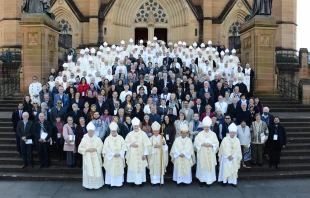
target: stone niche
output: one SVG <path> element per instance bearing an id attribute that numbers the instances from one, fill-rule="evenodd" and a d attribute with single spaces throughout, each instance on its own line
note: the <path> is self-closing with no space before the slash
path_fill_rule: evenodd
<path id="1" fill-rule="evenodd" d="M 37 76 L 41 83 L 45 83 L 51 68 L 58 68 L 58 41 L 60 30 L 58 27 L 59 26 L 57 22 L 53 20 L 43 13 L 24 13 L 20 22 L 22 34 L 22 51 L 23 49 L 22 60 L 23 72 L 21 76 L 21 91 L 24 93 L 28 93 L 28 88 L 32 81 L 32 76 Z"/>
<path id="2" fill-rule="evenodd" d="M 268 16 L 258 15 L 247 21 L 243 24 L 240 31 L 241 47 L 241 58 L 243 66 L 248 62 L 255 73 L 255 91 L 264 92 L 275 92 L 276 85 L 275 70 L 275 38 L 277 27 L 276 21 L 274 16 Z"/>

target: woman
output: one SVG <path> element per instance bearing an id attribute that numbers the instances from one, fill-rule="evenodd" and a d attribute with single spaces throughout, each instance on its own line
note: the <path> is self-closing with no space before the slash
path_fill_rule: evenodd
<path id="1" fill-rule="evenodd" d="M 94 83 L 90 83 L 90 89 L 88 90 L 92 91 L 92 94 L 94 98 L 97 98 L 98 96 L 98 92 L 95 87 L 95 84 Z"/>
<path id="2" fill-rule="evenodd" d="M 105 97 L 108 97 L 108 93 L 110 89 L 109 80 L 107 79 L 105 79 L 103 85 L 101 86 L 101 90 L 105 90 Z"/>
<path id="3" fill-rule="evenodd" d="M 131 122 L 131 118 L 130 116 L 126 116 L 125 121 L 122 126 L 121 129 L 120 135 L 125 139 L 128 133 L 132 131 L 133 131 L 132 125 Z"/>
<path id="4" fill-rule="evenodd" d="M 94 119 L 94 113 L 97 111 L 96 106 L 95 104 L 92 104 L 90 108 L 90 110 L 86 115 L 87 121 L 86 119 L 87 123 L 87 124 Z"/>
<path id="5" fill-rule="evenodd" d="M 242 157 L 241 165 L 244 167 L 246 167 L 245 163 L 243 162 L 251 160 L 251 151 L 250 147 L 251 141 L 251 137 L 250 128 L 246 125 L 246 121 L 244 120 L 242 120 L 240 125 L 237 126 L 237 136 L 240 142 L 242 154 L 243 158 Z"/>
<path id="6" fill-rule="evenodd" d="M 249 104 L 248 104 L 247 108 L 250 112 L 252 117 L 252 121 L 255 121 L 255 116 L 258 112 L 259 114 L 258 107 L 254 105 L 254 98 L 250 98 L 249 100 Z"/>
<path id="7" fill-rule="evenodd" d="M 164 137 L 168 145 L 169 151 L 170 153 L 170 149 L 172 148 L 172 145 L 174 141 L 176 133 L 176 130 L 174 125 L 170 120 L 169 116 L 165 114 L 164 119 L 161 126 L 160 133 L 164 132 Z"/>
<path id="8" fill-rule="evenodd" d="M 224 122 L 225 118 L 225 117 L 222 113 L 222 111 L 219 107 L 217 110 L 216 108 L 215 115 L 217 119 L 217 123 L 219 124 Z"/>
<path id="9" fill-rule="evenodd" d="M 37 122 L 39 118 L 38 117 L 39 114 L 42 113 L 44 114 L 44 120 L 50 121 L 50 113 L 48 112 L 47 105 L 44 101 L 43 103 L 41 103 L 40 107 L 35 118 L 35 119 Z"/>
<path id="10" fill-rule="evenodd" d="M 177 89 L 177 93 L 176 94 L 179 104 L 182 104 L 183 98 L 184 100 L 184 95 L 183 88 L 180 84 Z"/>
<path id="11" fill-rule="evenodd" d="M 84 98 L 84 101 L 89 103 L 89 105 L 97 104 L 96 103 L 96 99 L 93 95 L 93 92 L 90 90 L 88 90 L 87 93 L 87 97 Z"/>
<path id="12" fill-rule="evenodd" d="M 263 112 L 263 108 L 264 108 L 260 101 L 258 97 L 255 97 L 254 100 L 254 106 L 256 106 L 257 107 L 260 114 L 264 113 Z"/>
<path id="13" fill-rule="evenodd" d="M 113 92 L 117 89 L 115 89 L 115 85 L 112 84 L 108 92 L 108 98 L 112 98 L 112 96 Z"/>
<path id="14" fill-rule="evenodd" d="M 85 123 L 85 119 L 84 117 L 80 117 L 79 120 L 79 125 L 76 126 L 75 141 L 75 145 L 77 149 L 84 135 L 87 134 L 86 124 Z M 76 163 L 80 169 L 82 166 L 82 155 L 78 153 L 76 155 Z"/>
<path id="15" fill-rule="evenodd" d="M 132 101 L 134 107 L 138 102 L 138 97 L 136 92 L 133 92 L 132 95 Z"/>
<path id="16" fill-rule="evenodd" d="M 30 120 L 35 121 L 39 111 L 39 102 L 37 100 L 33 100 L 32 103 L 32 108 L 31 113 L 29 117 Z"/>
<path id="17" fill-rule="evenodd" d="M 130 80 L 128 84 L 129 86 L 129 91 L 134 92 L 135 91 L 134 88 L 134 84 L 132 80 Z"/>
<path id="18" fill-rule="evenodd" d="M 129 93 L 127 96 L 126 94 L 125 101 L 121 104 L 121 108 L 125 108 L 124 109 L 126 115 L 130 115 L 133 109 L 132 101 L 131 96 Z"/>
<path id="19" fill-rule="evenodd" d="M 145 107 L 143 99 L 140 97 L 138 97 L 137 104 L 140 104 L 141 105 L 141 109 L 144 109 L 144 105 Z"/>
<path id="20" fill-rule="evenodd" d="M 185 114 L 181 112 L 179 114 L 179 119 L 175 121 L 174 125 L 175 125 L 176 132 L 175 139 L 181 136 L 181 134 L 180 127 L 185 124 L 188 126 L 189 126 L 189 124 L 187 120 L 185 120 L 186 118 Z"/>
<path id="21" fill-rule="evenodd" d="M 65 154 L 63 150 L 64 145 L 63 130 L 64 123 L 63 122 L 61 119 L 61 116 L 57 115 L 55 119 L 56 119 L 55 125 L 53 127 L 53 131 L 54 133 L 52 138 L 54 139 L 56 143 L 56 147 L 58 159 L 58 161 L 61 161 L 65 159 Z"/>
<path id="22" fill-rule="evenodd" d="M 230 97 L 229 91 L 228 93 L 226 90 L 225 94 L 225 98 L 224 96 L 223 102 L 226 102 L 228 104 L 226 105 L 232 104 L 232 99 Z"/>
<path id="23" fill-rule="evenodd" d="M 173 109 L 173 114 L 176 115 L 177 115 L 180 109 L 180 106 L 179 101 L 178 101 L 175 93 L 171 93 L 170 98 L 168 102 L 168 107 Z"/>
<path id="24" fill-rule="evenodd" d="M 255 117 L 256 121 L 253 121 L 251 127 L 250 126 L 251 138 L 251 143 L 252 149 L 251 147 L 252 153 L 252 165 L 259 164 L 257 165 L 262 166 L 263 162 L 263 155 L 264 145 L 267 140 L 268 136 L 269 133 L 268 128 L 265 122 L 261 121 L 261 116 L 260 114 L 256 114 Z"/>
<path id="25" fill-rule="evenodd" d="M 87 94 L 87 90 L 88 90 L 90 86 L 87 84 L 87 81 L 85 77 L 82 77 L 79 85 L 78 86 L 78 91 L 80 94 L 81 98 L 85 98 Z"/>
<path id="26" fill-rule="evenodd" d="M 63 150 L 66 151 L 67 157 L 67 167 L 73 168 L 75 165 L 75 157 L 76 149 L 75 140 L 76 124 L 73 123 L 73 119 L 70 115 L 67 119 L 67 125 L 66 123 L 63 127 L 63 135 L 65 142 Z"/>
<path id="27" fill-rule="evenodd" d="M 144 112 L 142 110 L 140 103 L 137 103 L 134 108 L 132 112 L 131 113 L 131 118 L 134 119 L 132 118 L 136 117 L 140 120 L 143 120 L 144 118 Z"/>
<path id="28" fill-rule="evenodd" d="M 110 126 L 109 125 L 111 122 L 113 118 L 110 114 L 109 111 L 109 109 L 104 109 L 103 113 L 100 118 L 104 123 L 105 121 L 106 126 Z"/>
<path id="29" fill-rule="evenodd" d="M 84 100 L 80 98 L 80 93 L 78 92 L 76 93 L 75 94 L 74 100 L 73 98 L 71 101 L 71 106 L 73 104 L 77 104 L 78 105 L 78 109 L 83 109 L 84 104 Z"/>
<path id="30" fill-rule="evenodd" d="M 68 92 L 69 99 L 70 101 L 75 98 L 76 92 L 74 88 L 75 87 L 70 87 L 69 90 L 69 94 Z"/>
<path id="31" fill-rule="evenodd" d="M 121 92 L 124 91 L 124 87 L 123 80 L 119 80 L 115 89 L 117 92 L 120 97 Z"/>
<path id="32" fill-rule="evenodd" d="M 23 100 L 23 108 L 24 106 L 23 110 L 24 112 L 28 112 L 30 116 L 32 112 L 32 102 L 30 96 L 31 95 L 25 95 L 24 99 Z"/>
<path id="33" fill-rule="evenodd" d="M 153 99 L 152 98 L 148 98 L 147 102 L 148 103 L 144 106 L 143 111 L 145 114 L 150 114 L 151 112 L 151 107 L 153 107 L 154 106 L 153 101 Z"/>
<path id="34" fill-rule="evenodd" d="M 140 122 L 140 129 L 146 133 L 148 137 L 151 137 L 152 135 L 152 131 L 151 124 L 152 124 L 149 118 L 149 115 L 144 115 L 144 118 L 142 122 Z"/>
<path id="35" fill-rule="evenodd" d="M 89 105 L 89 104 L 90 103 L 86 102 L 85 101 L 83 111 L 86 116 L 90 110 Z"/>
<path id="36" fill-rule="evenodd" d="M 103 97 L 103 102 L 106 102 L 107 100 L 106 93 L 105 89 L 101 89 L 100 92 L 100 93 Z"/>
<path id="37" fill-rule="evenodd" d="M 206 105 L 205 108 L 205 112 L 202 113 L 200 117 L 200 121 L 202 122 L 205 117 L 208 116 L 211 118 L 215 115 L 213 114 L 215 113 L 211 112 L 212 108 L 210 105 Z"/>

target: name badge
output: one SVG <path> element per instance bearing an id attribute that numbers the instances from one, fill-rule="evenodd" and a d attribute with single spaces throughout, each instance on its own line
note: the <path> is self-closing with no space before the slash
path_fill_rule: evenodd
<path id="1" fill-rule="evenodd" d="M 273 140 L 278 140 L 278 135 L 276 133 L 273 138 Z"/>
<path id="2" fill-rule="evenodd" d="M 166 139 L 168 142 L 169 138 L 169 134 L 166 134 Z"/>
<path id="3" fill-rule="evenodd" d="M 85 96 L 85 94 L 86 93 L 82 92 L 82 96 Z"/>

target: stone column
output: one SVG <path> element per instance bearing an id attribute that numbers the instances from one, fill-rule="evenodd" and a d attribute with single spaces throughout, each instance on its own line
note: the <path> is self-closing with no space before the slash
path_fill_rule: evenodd
<path id="1" fill-rule="evenodd" d="M 47 76 L 52 68 L 58 69 L 58 41 L 60 30 L 57 22 L 51 19 L 43 13 L 24 13 L 20 22 L 22 34 L 22 50 L 23 48 L 22 61 L 23 71 L 20 86 L 21 84 L 21 93 L 28 93 L 29 86 L 32 82 L 32 76 L 37 76 L 41 83 L 45 83 Z"/>
<path id="2" fill-rule="evenodd" d="M 255 73 L 254 91 L 267 92 L 273 93 L 276 87 L 275 72 L 275 38 L 277 27 L 276 21 L 274 16 L 261 16 L 259 15 L 245 22 L 242 26 L 240 31 L 241 47 L 241 61 L 243 66 L 248 62 Z"/>
<path id="3" fill-rule="evenodd" d="M 310 76 L 309 74 L 310 70 L 309 71 L 308 56 L 309 56 L 308 53 L 309 53 L 307 48 L 301 48 L 299 52 L 300 62 L 301 67 L 299 71 L 299 74 L 300 78 L 309 78 Z"/>
<path id="4" fill-rule="evenodd" d="M 148 27 L 148 40 L 152 42 L 153 40 L 154 35 L 154 31 L 155 27 L 154 29 L 154 23 L 150 22 L 152 23 L 149 22 Z"/>

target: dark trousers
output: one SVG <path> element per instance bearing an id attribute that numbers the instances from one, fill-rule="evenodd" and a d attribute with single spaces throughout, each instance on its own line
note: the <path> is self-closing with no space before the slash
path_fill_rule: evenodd
<path id="1" fill-rule="evenodd" d="M 20 144 L 21 152 L 23 160 L 23 164 L 26 165 L 31 165 L 33 164 L 32 151 L 32 144 L 26 144 L 24 140 L 20 140 Z"/>
<path id="2" fill-rule="evenodd" d="M 66 152 L 67 156 L 67 164 L 68 166 L 72 166 L 75 165 L 75 153 L 71 152 L 73 151 L 68 151 Z"/>
<path id="3" fill-rule="evenodd" d="M 264 164 L 263 163 L 263 158 L 264 144 L 251 144 L 252 158 L 252 163 Z"/>
<path id="4" fill-rule="evenodd" d="M 49 144 L 50 144 L 49 142 L 41 143 L 39 141 L 38 145 L 38 149 L 39 155 L 40 165 L 47 166 L 49 165 Z"/>
<path id="5" fill-rule="evenodd" d="M 21 155 L 21 143 L 20 145 L 21 140 L 19 139 L 21 139 L 16 133 L 15 131 L 16 145 L 17 150 Z"/>
<path id="6" fill-rule="evenodd" d="M 281 145 L 280 145 L 276 143 L 270 143 L 269 156 L 270 160 L 269 165 L 273 165 L 278 166 L 280 162 L 281 149 L 282 151 Z"/>

